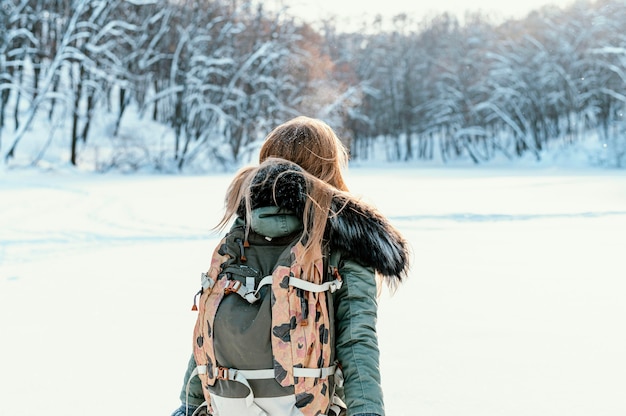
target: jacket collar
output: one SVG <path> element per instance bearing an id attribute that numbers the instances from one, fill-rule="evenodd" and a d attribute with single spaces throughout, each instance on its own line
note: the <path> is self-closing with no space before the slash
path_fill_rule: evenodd
<path id="1" fill-rule="evenodd" d="M 251 224 L 251 229 L 258 234 L 271 238 L 283 237 L 294 233 L 303 229 L 303 224 L 300 218 L 296 217 L 291 211 L 276 206 L 258 207 L 252 211 Z"/>

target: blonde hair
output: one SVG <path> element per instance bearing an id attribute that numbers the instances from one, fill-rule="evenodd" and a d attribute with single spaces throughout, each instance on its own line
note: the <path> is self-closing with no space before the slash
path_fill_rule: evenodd
<path id="1" fill-rule="evenodd" d="M 268 136 L 260 151 L 259 166 L 242 168 L 235 176 L 229 187 L 225 201 L 225 213 L 216 228 L 223 229 L 236 214 L 243 202 L 246 210 L 246 236 L 249 230 L 252 206 L 251 199 L 251 188 L 256 175 L 268 167 L 280 164 L 286 165 L 272 185 L 275 196 L 276 184 L 283 175 L 294 174 L 299 175 L 305 180 L 306 200 L 303 209 L 303 233 L 300 239 L 304 249 L 298 261 L 307 277 L 311 271 L 316 261 L 322 258 L 323 237 L 329 217 L 338 213 L 330 210 L 334 198 L 338 202 L 339 212 L 349 200 L 353 198 L 348 192 L 342 173 L 343 168 L 347 166 L 348 158 L 347 151 L 332 129 L 323 121 L 306 117 L 298 117 L 276 127 Z"/>
<path id="2" fill-rule="evenodd" d="M 348 152 L 331 127 L 321 120 L 300 116 L 276 127 L 266 138 L 259 155 L 259 163 L 263 162 L 269 158 L 281 158 L 295 163 L 315 177 L 340 190 L 349 191 L 343 179 L 342 171 L 348 164 Z"/>

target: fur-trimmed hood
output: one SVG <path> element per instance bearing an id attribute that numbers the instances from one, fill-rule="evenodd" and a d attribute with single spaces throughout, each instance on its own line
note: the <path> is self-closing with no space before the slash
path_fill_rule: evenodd
<path id="1" fill-rule="evenodd" d="M 389 279 L 392 285 L 404 279 L 407 275 L 409 264 L 409 244 L 396 228 L 373 206 L 357 199 L 349 199 L 347 203 L 336 196 L 331 203 L 331 215 L 326 226 L 325 238 L 330 244 L 331 250 L 340 250 L 345 257 L 353 259 L 363 265 L 374 268 L 377 272 Z M 307 183 L 301 169 L 296 165 L 284 163 L 275 163 L 262 168 L 254 177 L 251 187 L 251 209 L 268 206 L 276 206 L 289 210 L 302 219 L 307 196 Z M 242 204 L 238 213 L 242 217 L 245 211 Z"/>

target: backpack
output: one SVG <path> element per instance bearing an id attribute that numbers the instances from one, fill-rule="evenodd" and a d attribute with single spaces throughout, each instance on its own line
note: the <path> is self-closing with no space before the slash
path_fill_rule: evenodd
<path id="1" fill-rule="evenodd" d="M 209 413 L 222 416 L 264 415 L 313 416 L 345 414 L 345 405 L 335 393 L 335 387 L 341 387 L 342 381 L 341 371 L 335 361 L 333 293 L 342 286 L 341 277 L 327 250 L 323 259 L 315 264 L 312 276 L 306 276 L 296 260 L 304 248 L 298 235 L 269 239 L 250 231 L 246 238 L 244 227 L 240 225 L 232 228 L 214 250 L 209 270 L 201 275 L 201 285 L 197 320 L 194 329 L 194 355 L 197 367 L 194 373 L 199 376 Z"/>

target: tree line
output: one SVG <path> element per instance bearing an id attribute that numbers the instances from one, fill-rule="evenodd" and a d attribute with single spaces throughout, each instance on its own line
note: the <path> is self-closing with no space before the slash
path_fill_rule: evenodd
<path id="1" fill-rule="evenodd" d="M 362 22 L 363 31 L 342 32 L 331 19 L 315 27 L 283 10 L 269 10 L 256 1 L 128 0 L 0 0 L 0 153 L 8 164 L 31 137 L 27 134 L 37 120 L 47 120 L 49 139 L 42 142 L 40 156 L 46 152 L 46 144 L 59 135 L 67 144 L 68 161 L 76 166 L 90 145 L 97 115 L 106 114 L 111 145 L 99 156 L 103 167 L 151 165 L 163 169 L 180 169 L 209 160 L 218 164 L 236 163 L 247 157 L 270 128 L 295 115 L 304 114 L 322 118 L 337 129 L 350 148 L 353 158 L 365 160 L 382 147 L 390 160 L 470 159 L 479 164 L 501 154 L 511 158 L 531 154 L 538 158 L 549 146 L 567 146 L 593 133 L 608 147 L 614 165 L 626 164 L 626 31 L 626 11 L 622 0 L 579 1 L 567 8 L 544 7 L 521 19 L 495 23 L 480 13 L 466 14 L 462 21 L 448 13 L 418 21 L 406 13 L 387 20 L 380 17 Z M 139 144 L 121 132 L 129 108 L 145 120 L 169 128 L 168 140 L 145 135 Z"/>

